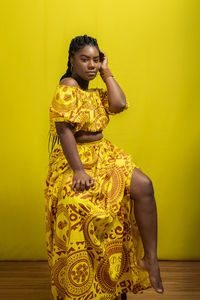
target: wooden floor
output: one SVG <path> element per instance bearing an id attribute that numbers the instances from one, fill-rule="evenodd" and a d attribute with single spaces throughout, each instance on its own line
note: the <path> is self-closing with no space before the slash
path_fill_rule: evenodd
<path id="1" fill-rule="evenodd" d="M 28 261 L 0 261 L 0 300 L 50 300 L 49 292 L 50 288 L 50 277 L 47 261 L 36 261 L 32 262 Z M 200 261 L 185 262 L 175 261 L 160 261 L 159 263 L 165 292 L 161 295 L 156 293 L 152 288 L 144 291 L 144 294 L 136 295 L 129 293 L 128 296 L 128 300 L 140 299 L 141 300 L 154 300 L 158 299 L 173 300 L 191 300 L 196 299 L 200 300 Z"/>

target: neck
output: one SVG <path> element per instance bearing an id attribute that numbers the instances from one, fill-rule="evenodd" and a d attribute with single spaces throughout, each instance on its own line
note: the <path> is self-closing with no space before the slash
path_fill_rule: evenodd
<path id="1" fill-rule="evenodd" d="M 81 89 L 85 90 L 89 89 L 88 88 L 89 81 L 83 79 L 77 75 L 76 74 L 72 74 L 71 77 L 76 80 Z"/>

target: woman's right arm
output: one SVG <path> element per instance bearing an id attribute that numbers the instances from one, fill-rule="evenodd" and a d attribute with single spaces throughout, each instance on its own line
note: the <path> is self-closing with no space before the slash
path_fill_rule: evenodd
<path id="1" fill-rule="evenodd" d="M 75 187 L 77 192 L 78 191 L 82 191 L 85 189 L 89 189 L 89 187 L 94 185 L 93 179 L 84 171 L 84 168 L 80 159 L 79 154 L 78 152 L 75 138 L 72 132 L 73 127 L 69 124 L 65 122 L 55 122 L 56 130 L 61 142 L 61 147 L 62 145 L 63 152 L 71 168 L 73 169 L 74 173 L 73 181 L 72 186 L 72 191 Z"/>

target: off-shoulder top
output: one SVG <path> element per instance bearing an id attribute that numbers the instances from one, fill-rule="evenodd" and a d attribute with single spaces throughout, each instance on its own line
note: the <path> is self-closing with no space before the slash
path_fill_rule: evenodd
<path id="1" fill-rule="evenodd" d="M 101 131 L 106 127 L 109 122 L 109 115 L 115 115 L 116 113 L 110 111 L 109 109 L 108 90 L 101 88 L 97 88 L 90 92 L 82 90 L 81 88 L 68 86 L 60 84 L 56 86 L 56 89 L 49 109 L 50 123 L 50 132 L 52 136 L 58 136 L 55 125 L 55 122 L 61 122 L 65 121 L 73 126 L 72 132 L 74 133 L 80 130 L 94 132 Z M 130 106 L 127 100 L 125 110 Z"/>

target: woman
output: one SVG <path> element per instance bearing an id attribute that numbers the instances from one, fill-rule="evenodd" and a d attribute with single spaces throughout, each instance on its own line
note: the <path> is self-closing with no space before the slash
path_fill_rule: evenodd
<path id="1" fill-rule="evenodd" d="M 97 299 L 101 300 L 126 299 L 126 292 L 140 293 L 145 289 L 152 286 L 158 293 L 163 293 L 163 289 L 157 257 L 157 214 L 153 186 L 150 178 L 141 171 L 132 160 L 130 155 L 103 137 L 102 131 L 107 125 L 109 121 L 109 115 L 114 115 L 129 107 L 124 93 L 114 78 L 108 66 L 108 60 L 105 53 L 99 49 L 96 39 L 85 35 L 75 37 L 70 43 L 67 73 L 62 76 L 55 92 L 50 108 L 50 135 L 53 139 L 45 190 L 46 204 L 46 239 L 49 265 L 51 273 L 51 295 L 52 299 L 64 300 L 69 299 Z M 88 89 L 89 81 L 95 79 L 98 70 L 108 89 L 97 88 L 92 90 Z"/>

